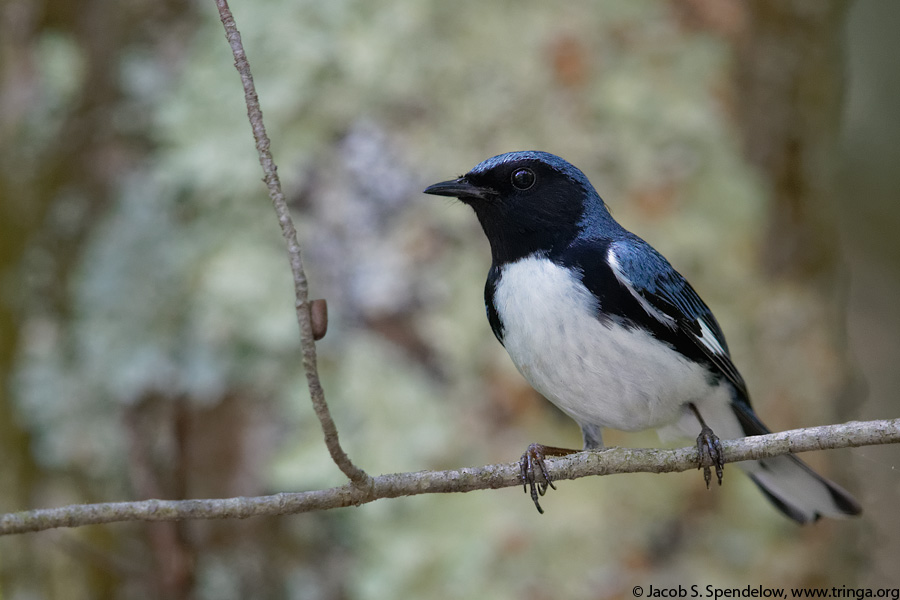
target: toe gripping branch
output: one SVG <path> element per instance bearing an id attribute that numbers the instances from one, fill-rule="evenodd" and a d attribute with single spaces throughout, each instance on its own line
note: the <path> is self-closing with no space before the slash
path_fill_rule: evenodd
<path id="1" fill-rule="evenodd" d="M 705 422 L 696 407 L 691 403 L 689 406 L 698 420 L 701 426 L 701 431 L 697 438 L 698 458 L 698 470 L 703 469 L 704 479 L 708 490 L 711 480 L 711 467 L 715 467 L 718 485 L 722 485 L 723 471 L 725 461 L 724 452 L 719 438 Z"/>
<path id="2" fill-rule="evenodd" d="M 565 456 L 579 452 L 578 450 L 547 446 L 540 444 L 534 443 L 529 445 L 519 462 L 524 491 L 530 495 L 538 512 L 543 514 L 543 510 L 538 499 L 551 488 L 556 489 L 545 463 L 545 458 L 549 456 Z M 705 422 L 697 409 L 693 404 L 688 404 L 701 426 L 701 431 L 697 438 L 698 458 L 698 470 L 702 469 L 705 482 L 708 489 L 712 478 L 711 470 L 714 466 L 718 484 L 722 483 L 725 460 L 724 450 L 718 437 Z"/>
<path id="3" fill-rule="evenodd" d="M 520 459 L 520 468 L 524 491 L 530 495 L 539 513 L 544 514 L 539 502 L 539 496 L 543 496 L 549 488 L 556 489 L 545 463 L 545 456 L 564 456 L 580 452 L 576 450 L 547 446 L 540 444 L 534 443 L 529 445 L 526 451 Z M 540 481 L 536 475 L 536 471 L 540 471 Z"/>

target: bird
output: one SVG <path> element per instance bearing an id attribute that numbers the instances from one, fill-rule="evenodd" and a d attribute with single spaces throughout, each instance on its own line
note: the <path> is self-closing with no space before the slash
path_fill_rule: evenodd
<path id="1" fill-rule="evenodd" d="M 462 176 L 426 187 L 425 194 L 456 198 L 473 209 L 490 245 L 491 263 L 484 291 L 487 319 L 494 334 L 529 384 L 581 426 L 584 450 L 603 450 L 602 430 L 608 428 L 629 432 L 655 428 L 665 435 L 696 435 L 700 463 L 708 489 L 713 466 L 720 486 L 725 458 L 720 440 L 770 433 L 751 406 L 747 385 L 732 360 L 726 340 L 716 318 L 687 280 L 651 245 L 618 223 L 583 172 L 557 155 L 539 151 L 515 151 L 484 160 Z M 798 523 L 861 514 L 861 506 L 845 489 L 816 473 L 793 454 L 737 463 L 777 509 Z M 571 454 L 579 451 L 532 443 L 520 460 L 523 483 L 541 514 L 540 496 L 554 486 L 543 459 Z"/>

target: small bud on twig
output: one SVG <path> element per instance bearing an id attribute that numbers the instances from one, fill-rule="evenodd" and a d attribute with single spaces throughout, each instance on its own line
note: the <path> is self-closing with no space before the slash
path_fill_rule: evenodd
<path id="1" fill-rule="evenodd" d="M 327 303 L 325 299 L 317 299 L 310 302 L 310 313 L 313 336 L 316 341 L 320 340 L 326 335 L 328 323 Z"/>

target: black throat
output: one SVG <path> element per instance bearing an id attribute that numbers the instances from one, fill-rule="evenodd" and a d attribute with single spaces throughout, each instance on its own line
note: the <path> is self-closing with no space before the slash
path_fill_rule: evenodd
<path id="1" fill-rule="evenodd" d="M 581 230 L 578 224 L 583 203 L 571 200 L 563 204 L 549 205 L 524 214 L 485 203 L 471 203 L 490 245 L 493 265 L 498 267 L 536 253 L 549 253 L 566 247 L 574 241 Z"/>

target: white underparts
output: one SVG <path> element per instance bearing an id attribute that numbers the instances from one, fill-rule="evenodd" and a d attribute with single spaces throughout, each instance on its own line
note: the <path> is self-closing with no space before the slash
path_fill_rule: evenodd
<path id="1" fill-rule="evenodd" d="M 632 431 L 675 424 L 683 418 L 685 404 L 692 402 L 700 406 L 712 403 L 724 419 L 730 396 L 727 386 L 711 383 L 706 369 L 684 357 L 640 328 L 628 328 L 613 321 L 598 319 L 598 300 L 585 288 L 577 274 L 543 257 L 531 256 L 503 266 L 493 300 L 503 325 L 505 347 L 517 368 L 533 387 L 579 423 Z M 737 421 L 732 417 L 723 427 L 733 431 Z M 703 340 L 715 340 L 707 327 L 703 332 Z"/>

